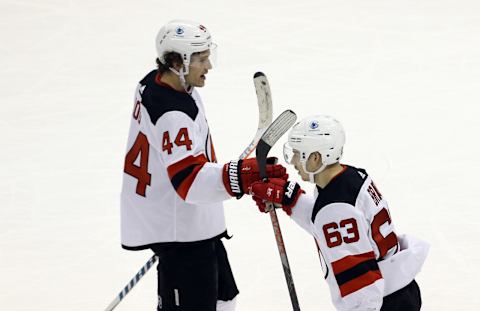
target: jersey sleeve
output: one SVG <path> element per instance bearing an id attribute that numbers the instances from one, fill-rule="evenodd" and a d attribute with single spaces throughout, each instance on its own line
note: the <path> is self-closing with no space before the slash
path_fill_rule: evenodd
<path id="1" fill-rule="evenodd" d="M 308 193 L 302 193 L 299 198 L 292 210 L 291 218 L 301 227 L 309 233 L 313 235 L 313 229 L 312 225 L 311 218 L 313 207 L 315 203 L 315 199 L 313 195 Z"/>
<path id="2" fill-rule="evenodd" d="M 154 126 L 150 123 L 153 140 L 153 145 L 167 169 L 167 173 L 172 185 L 175 189 L 180 198 L 191 204 L 200 204 L 218 202 L 230 198 L 223 184 L 222 177 L 222 170 L 223 166 L 217 163 L 211 162 L 207 156 L 208 128 L 203 132 L 190 116 L 180 111 L 170 111 L 161 116 Z"/>
<path id="3" fill-rule="evenodd" d="M 333 203 L 322 208 L 314 220 L 314 231 L 325 259 L 331 268 L 331 274 L 327 280 L 333 296 L 339 298 L 334 302 L 339 310 L 380 310 L 383 301 L 384 281 L 376 260 L 375 254 L 370 242 L 367 221 L 360 211 L 350 204 L 344 203 Z"/>

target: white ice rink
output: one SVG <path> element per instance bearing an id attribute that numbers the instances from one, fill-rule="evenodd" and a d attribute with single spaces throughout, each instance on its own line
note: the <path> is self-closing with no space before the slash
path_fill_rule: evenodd
<path id="1" fill-rule="evenodd" d="M 332 114 L 344 123 L 347 133 L 344 163 L 366 168 L 389 202 L 397 233 L 411 233 L 428 240 L 432 248 L 419 278 L 425 310 L 480 310 L 480 210 L 479 117 L 480 107 L 480 2 L 473 0 L 264 0 L 224 1 L 0 0 L 0 311 L 103 310 L 150 256 L 150 252 L 128 252 L 120 248 L 119 199 L 124 153 L 135 85 L 155 64 L 154 36 L 162 24 L 174 18 L 196 19 L 207 25 L 219 47 L 219 66 L 207 75 L 207 86 L 201 90 L 220 163 L 237 157 L 255 133 L 257 114 L 252 77 L 259 69 L 268 75 L 272 89 L 275 115 L 290 107 L 301 117 L 316 113 Z M 240 292 L 237 311 L 283 311 L 292 310 L 269 218 L 259 213 L 249 199 L 225 202 L 228 231 L 235 236 L 226 245 Z M 285 216 L 279 215 L 301 309 L 308 311 L 333 309 L 312 239 Z M 118 310 L 156 310 L 156 271 L 151 270 L 119 306 Z M 278 146 L 271 153 L 281 156 Z"/>

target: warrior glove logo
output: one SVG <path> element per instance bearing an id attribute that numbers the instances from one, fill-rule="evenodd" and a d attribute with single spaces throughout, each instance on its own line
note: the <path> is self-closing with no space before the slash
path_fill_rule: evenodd
<path id="1" fill-rule="evenodd" d="M 298 183 L 291 181 L 284 185 L 284 195 L 282 201 L 282 205 L 287 207 L 289 206 L 291 207 L 297 200 L 299 195 L 299 191 L 303 192 L 300 187 Z M 290 216 L 290 214 L 287 210 L 287 214 L 289 214 Z"/>
<path id="2" fill-rule="evenodd" d="M 290 181 L 287 186 L 286 188 L 285 195 L 290 199 L 291 199 L 296 185 L 296 182 L 294 182 Z"/>
<path id="3" fill-rule="evenodd" d="M 229 167 L 229 175 L 230 187 L 232 192 L 235 193 L 241 194 L 241 191 L 239 183 L 238 170 L 238 162 L 236 161 L 231 161 Z"/>

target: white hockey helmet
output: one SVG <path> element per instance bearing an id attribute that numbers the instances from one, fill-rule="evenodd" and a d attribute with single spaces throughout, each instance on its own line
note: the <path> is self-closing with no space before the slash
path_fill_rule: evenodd
<path id="1" fill-rule="evenodd" d="M 156 37 L 156 46 L 158 57 L 161 63 L 165 65 L 165 54 L 171 52 L 175 52 L 181 55 L 184 65 L 182 74 L 187 75 L 192 53 L 202 52 L 210 49 L 216 45 L 213 42 L 210 34 L 206 27 L 197 22 L 186 20 L 172 20 L 162 27 L 159 31 Z"/>
<path id="2" fill-rule="evenodd" d="M 345 132 L 340 122 L 330 116 L 322 115 L 315 115 L 303 119 L 292 127 L 288 136 L 288 142 L 284 144 L 284 156 L 287 163 L 291 163 L 295 150 L 299 153 L 299 160 L 302 165 L 304 171 L 310 175 L 310 181 L 313 182 L 313 176 L 321 172 L 329 165 L 339 162 L 343 153 L 343 147 L 345 143 Z M 307 171 L 306 164 L 310 155 L 315 152 L 319 152 L 322 157 L 322 166 L 314 172 Z"/>

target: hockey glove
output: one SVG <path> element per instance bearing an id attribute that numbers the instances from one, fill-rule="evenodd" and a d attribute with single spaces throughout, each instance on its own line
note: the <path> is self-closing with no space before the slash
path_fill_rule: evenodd
<path id="1" fill-rule="evenodd" d="M 252 183 L 260 180 L 259 171 L 256 158 L 250 158 L 242 160 L 233 160 L 223 166 L 223 182 L 228 193 L 238 199 L 242 197 L 244 193 L 248 191 Z M 271 177 L 283 179 L 289 179 L 285 167 L 279 164 L 274 164 L 277 162 L 277 158 L 273 157 L 269 157 L 267 160 L 266 172 L 268 177 Z"/>
<path id="2" fill-rule="evenodd" d="M 272 178 L 265 182 L 261 181 L 255 182 L 251 185 L 250 192 L 258 207 L 261 212 L 269 212 L 266 206 L 265 202 L 272 202 L 276 207 L 280 206 L 288 215 L 292 215 L 292 210 L 301 194 L 305 192 L 300 187 L 298 183 L 277 178 Z"/>

